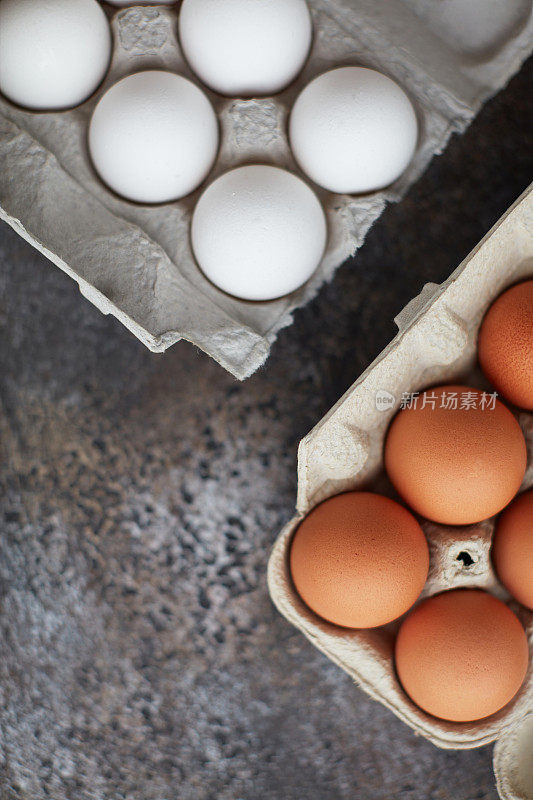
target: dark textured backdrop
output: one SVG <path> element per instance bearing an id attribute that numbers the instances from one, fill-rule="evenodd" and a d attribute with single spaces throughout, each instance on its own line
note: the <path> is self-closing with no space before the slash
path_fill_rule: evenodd
<path id="1" fill-rule="evenodd" d="M 533 178 L 531 97 L 533 92 L 533 64 L 531 60 L 505 91 L 489 103 L 466 134 L 452 142 L 400 205 L 387 209 L 358 254 L 281 335 L 266 366 L 246 383 L 238 384 L 216 364 L 184 342 L 162 356 L 152 355 L 113 319 L 104 317 L 81 297 L 75 284 L 5 226 L 0 228 L 0 425 L 1 537 L 0 560 L 0 800 L 122 800 L 495 800 L 490 748 L 467 752 L 443 752 L 416 736 L 390 713 L 371 700 L 275 612 L 266 593 L 265 570 L 271 543 L 294 509 L 296 444 L 395 334 L 392 318 L 429 281 L 443 281 Z"/>

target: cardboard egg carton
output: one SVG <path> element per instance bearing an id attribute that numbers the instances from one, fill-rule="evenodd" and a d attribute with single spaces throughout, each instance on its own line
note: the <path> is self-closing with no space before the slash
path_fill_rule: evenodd
<path id="1" fill-rule="evenodd" d="M 484 101 L 504 85 L 533 49 L 532 0 L 367 0 L 310 0 L 314 23 L 314 41 L 309 60 L 295 84 L 275 97 L 250 100 L 228 99 L 207 91 L 220 119 L 221 147 L 215 168 L 205 183 L 231 167 L 250 162 L 270 163 L 300 173 L 290 153 L 286 133 L 288 114 L 297 94 L 315 75 L 341 64 L 363 64 L 385 72 L 397 80 L 413 98 L 420 124 L 420 138 L 416 154 L 406 173 L 388 190 L 359 197 L 340 196 L 319 190 L 329 223 L 329 242 L 323 261 L 310 281 L 291 296 L 272 302 L 250 303 L 227 296 L 205 278 L 194 261 L 189 240 L 189 222 L 201 189 L 181 201 L 157 206 L 139 206 L 115 196 L 96 178 L 86 148 L 87 126 L 93 109 L 103 92 L 119 78 L 141 69 L 162 68 L 176 71 L 199 83 L 184 62 L 177 39 L 178 6 L 145 6 L 122 9 L 104 5 L 113 25 L 114 53 L 110 71 L 97 93 L 79 108 L 59 113 L 33 113 L 16 107 L 0 96 L 0 217 L 80 284 L 80 291 L 103 312 L 113 314 L 151 350 L 162 351 L 183 338 L 195 344 L 241 380 L 263 364 L 280 329 L 291 323 L 293 310 L 309 301 L 347 257 L 355 252 L 388 201 L 399 199 L 437 153 L 442 152 L 451 133 L 464 131 Z"/>
<path id="2" fill-rule="evenodd" d="M 532 800 L 533 796 L 533 708 L 524 716 L 508 731 L 504 733 L 494 748 L 494 770 L 496 778 L 498 792 L 502 800 Z"/>
<path id="3" fill-rule="evenodd" d="M 401 621 L 373 630 L 343 629 L 320 619 L 301 601 L 292 584 L 289 569 L 289 550 L 293 534 L 303 517 L 324 499 L 348 490 L 368 489 L 397 497 L 384 472 L 383 448 L 387 430 L 404 396 L 436 384 L 461 383 L 491 390 L 476 365 L 476 338 L 481 321 L 489 305 L 508 286 L 533 274 L 533 184 L 441 286 L 430 284 L 397 316 L 398 335 L 299 445 L 297 514 L 277 538 L 269 561 L 268 578 L 270 594 L 279 611 L 315 645 L 354 679 L 367 693 L 393 711 L 403 722 L 441 748 L 474 748 L 501 738 L 495 766 L 502 788 L 510 785 L 505 769 L 511 756 L 519 758 L 513 740 L 502 737 L 515 726 L 525 725 L 525 716 L 533 711 L 533 656 L 521 691 L 503 710 L 483 720 L 467 723 L 448 722 L 432 717 L 413 704 L 401 688 L 395 672 L 393 656 L 395 636 Z M 491 563 L 490 550 L 495 518 L 473 525 L 455 528 L 421 520 L 430 548 L 430 571 L 421 598 L 449 589 L 476 587 L 485 589 L 506 602 L 522 621 L 533 652 L 533 613 L 513 601 L 498 580 Z M 522 489 L 533 486 L 533 413 L 515 412 L 528 442 L 528 465 Z M 501 797 L 533 800 L 533 790 L 529 795 L 513 794 L 505 787 Z M 533 765 L 533 738 L 528 752 Z M 533 719 L 529 716 L 528 731 L 533 731 Z"/>

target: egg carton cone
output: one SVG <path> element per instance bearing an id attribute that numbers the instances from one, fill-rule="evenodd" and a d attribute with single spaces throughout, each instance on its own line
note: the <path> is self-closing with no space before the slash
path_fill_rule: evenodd
<path id="1" fill-rule="evenodd" d="M 533 800 L 533 707 L 509 731 L 505 732 L 495 746 L 494 751 L 494 770 L 499 795 L 502 800 Z"/>
<path id="2" fill-rule="evenodd" d="M 177 34 L 178 6 L 136 6 L 120 10 L 103 4 L 113 24 L 114 52 L 111 68 L 102 86 L 91 99 L 70 112 L 38 113 L 22 110 L 0 97 L 0 217 L 77 282 L 83 295 L 106 314 L 113 314 L 152 351 L 161 352 L 183 338 L 206 352 L 240 380 L 250 375 L 264 362 L 279 331 L 291 323 L 294 310 L 308 302 L 338 266 L 360 247 L 370 226 L 380 215 L 388 201 L 398 201 L 425 168 L 434 154 L 442 152 L 452 132 L 463 132 L 486 99 L 502 88 L 533 50 L 533 0 L 359 0 L 310 0 L 314 24 L 314 40 L 309 60 L 296 82 L 276 97 L 249 100 L 231 99 L 207 91 L 220 121 L 221 145 L 215 168 L 200 190 L 180 201 L 153 207 L 135 205 L 112 194 L 96 177 L 87 153 L 87 126 L 98 99 L 116 80 L 136 71 L 155 68 L 175 71 L 202 85 L 189 70 L 180 51 Z M 317 189 L 327 213 L 330 239 L 322 262 L 310 282 L 290 296 L 276 301 L 252 303 L 230 297 L 213 286 L 201 273 L 192 255 L 189 234 L 191 214 L 202 188 L 223 172 L 238 165 L 257 162 L 276 165 L 301 175 L 289 150 L 286 129 L 291 106 L 304 85 L 321 72 L 345 64 L 367 65 L 390 75 L 408 92 L 414 103 L 421 129 L 416 155 L 406 173 L 387 190 L 359 197 L 334 195 Z"/>
<path id="3" fill-rule="evenodd" d="M 493 716 L 476 722 L 456 723 L 436 719 L 415 706 L 403 691 L 396 676 L 393 657 L 395 636 L 402 620 L 380 628 L 365 630 L 343 629 L 320 619 L 301 601 L 292 584 L 289 569 L 289 552 L 293 534 L 304 516 L 323 500 L 344 491 L 365 489 L 396 497 L 384 471 L 383 450 L 387 429 L 405 396 L 435 384 L 462 383 L 491 391 L 476 365 L 476 339 L 481 320 L 494 299 L 508 286 L 533 274 L 533 184 L 442 285 L 429 284 L 397 317 L 398 335 L 321 421 L 299 444 L 297 514 L 279 535 L 268 563 L 268 588 L 276 608 L 320 650 L 352 677 L 356 684 L 395 713 L 406 724 L 439 747 L 453 749 L 473 748 L 495 741 L 533 709 L 533 657 L 521 689 L 512 702 Z M 533 613 L 513 601 L 495 575 L 489 554 L 495 522 L 494 518 L 475 525 L 452 527 L 421 520 L 430 549 L 430 569 L 421 599 L 449 589 L 482 588 L 506 602 L 519 618 L 533 650 Z M 528 444 L 528 463 L 522 490 L 533 485 L 533 413 L 516 413 Z"/>

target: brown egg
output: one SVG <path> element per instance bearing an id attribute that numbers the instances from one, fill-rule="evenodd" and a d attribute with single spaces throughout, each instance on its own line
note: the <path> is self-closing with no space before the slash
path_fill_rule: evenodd
<path id="1" fill-rule="evenodd" d="M 496 514 L 510 502 L 518 490 L 525 474 L 527 454 L 524 436 L 516 420 L 509 410 L 492 396 L 471 387 L 450 385 L 422 392 L 416 399 L 416 405 L 400 411 L 390 426 L 385 445 L 385 466 L 391 481 L 406 503 L 423 516 L 440 523 L 458 525 L 475 523 Z M 454 407 L 453 397 L 457 397 L 457 407 Z"/>
<path id="2" fill-rule="evenodd" d="M 404 621 L 397 636 L 395 652 L 397 674 L 404 689 L 415 704 L 428 713 L 442 719 L 459 722 L 474 721 L 491 715 L 507 704 L 519 690 L 527 671 L 529 655 L 526 635 L 518 619 L 504 603 L 482 590 L 456 590 L 443 593 L 422 602 Z"/>
<path id="3" fill-rule="evenodd" d="M 290 553 L 290 569 L 295 587 L 301 598 L 316 614 L 337 625 L 354 628 L 371 628 L 385 624 L 400 616 L 412 606 L 425 584 L 429 563 L 428 546 L 424 535 L 417 521 L 407 510 L 391 499 L 367 492 L 350 492 L 333 497 L 316 507 L 301 523 L 294 536 Z"/>
<path id="4" fill-rule="evenodd" d="M 493 563 L 499 578 L 516 600 L 533 611 L 533 489 L 520 495 L 503 513 L 498 522 L 492 550 Z"/>
<path id="5" fill-rule="evenodd" d="M 521 408 L 533 410 L 533 280 L 528 280 L 512 287 L 502 294 L 491 306 L 484 319 L 479 333 L 478 348 L 479 361 L 485 375 L 503 397 Z"/>

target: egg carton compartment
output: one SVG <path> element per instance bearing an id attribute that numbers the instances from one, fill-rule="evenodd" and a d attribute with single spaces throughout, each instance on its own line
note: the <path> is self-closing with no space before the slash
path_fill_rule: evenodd
<path id="1" fill-rule="evenodd" d="M 532 8 L 529 0 L 507 0 L 504 4 L 497 0 L 472 0 L 468 3 L 458 0 L 443 0 L 439 3 L 428 3 L 424 0 L 403 0 L 406 4 L 446 45 L 459 54 L 473 66 L 491 59 L 504 47 L 508 39 L 525 24 Z"/>
<path id="2" fill-rule="evenodd" d="M 473 61 L 471 48 L 461 46 L 465 15 L 470 15 L 471 0 L 440 0 L 439 7 L 447 14 L 447 27 L 440 23 L 433 0 L 310 0 L 314 24 L 314 41 L 308 63 L 295 83 L 276 97 L 248 100 L 228 99 L 207 91 L 220 120 L 221 145 L 215 168 L 201 188 L 183 200 L 158 206 L 138 206 L 113 195 L 97 178 L 87 153 L 87 127 L 98 98 L 119 78 L 142 69 L 161 68 L 181 73 L 201 85 L 187 67 L 180 50 L 177 34 L 178 6 L 136 6 L 120 10 L 104 5 L 112 24 L 114 51 L 110 70 L 101 88 L 86 103 L 68 112 L 42 113 L 24 111 L 0 97 L 0 217 L 80 284 L 80 292 L 105 313 L 112 313 L 152 351 L 163 351 L 182 338 L 193 343 L 242 380 L 263 364 L 280 329 L 291 323 L 293 311 L 310 300 L 344 260 L 358 249 L 372 223 L 379 217 L 387 201 L 398 201 L 435 155 L 441 152 L 452 132 L 463 132 L 484 101 L 504 85 L 533 49 L 533 18 L 530 0 L 499 4 L 491 0 L 490 28 L 483 27 L 487 41 Z M 290 152 L 286 132 L 288 116 L 296 96 L 314 76 L 343 63 L 371 66 L 393 77 L 413 98 L 420 123 L 420 137 L 415 157 L 405 174 L 385 191 L 357 197 L 334 195 L 318 189 L 329 223 L 329 243 L 320 267 L 304 287 L 281 300 L 254 303 L 238 300 L 218 290 L 202 275 L 193 258 L 189 237 L 190 215 L 204 186 L 230 167 L 255 162 L 277 165 L 301 175 Z M 451 28 L 457 36 L 445 35 Z"/>
<path id="3" fill-rule="evenodd" d="M 533 657 L 523 687 L 511 703 L 489 718 L 469 723 L 448 722 L 432 717 L 414 705 L 400 686 L 394 667 L 394 642 L 401 620 L 373 630 L 347 630 L 321 620 L 301 601 L 292 584 L 289 568 L 289 553 L 292 536 L 304 516 L 322 501 L 343 491 L 368 489 L 397 498 L 384 472 L 383 450 L 386 431 L 404 396 L 436 384 L 460 382 L 492 391 L 476 366 L 476 342 L 479 326 L 488 307 L 506 287 L 533 274 L 533 184 L 442 286 L 428 285 L 397 318 L 398 335 L 299 445 L 297 514 L 278 537 L 269 560 L 268 581 L 270 594 L 279 611 L 320 650 L 347 672 L 362 689 L 393 711 L 399 718 L 439 747 L 456 749 L 477 747 L 497 739 L 533 708 Z M 494 518 L 475 525 L 454 528 L 421 520 L 431 550 L 429 575 L 421 598 L 449 589 L 481 587 L 508 603 L 524 625 L 533 655 L 533 613 L 514 601 L 496 578 L 489 555 L 495 522 Z M 533 414 L 524 412 L 516 414 L 528 444 L 528 465 L 522 489 L 533 486 Z"/>

